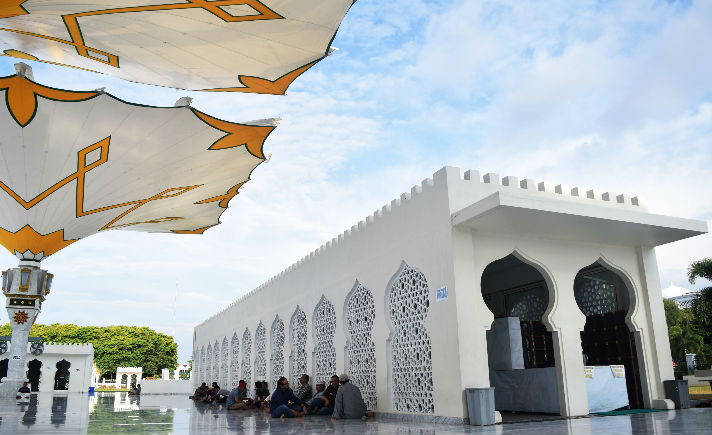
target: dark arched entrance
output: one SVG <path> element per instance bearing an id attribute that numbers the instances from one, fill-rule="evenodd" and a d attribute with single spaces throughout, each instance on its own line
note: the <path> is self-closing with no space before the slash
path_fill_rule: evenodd
<path id="1" fill-rule="evenodd" d="M 491 328 L 487 333 L 488 353 L 491 386 L 495 388 L 495 409 L 502 411 L 525 412 L 535 412 L 559 414 L 560 410 L 552 335 L 543 323 L 543 317 L 549 305 L 549 289 L 544 277 L 537 269 L 512 254 L 489 264 L 484 270 L 480 281 L 483 299 L 495 318 Z M 533 395 L 528 400 L 527 394 Z M 507 415 L 503 413 L 504 420 Z"/>
<path id="2" fill-rule="evenodd" d="M 590 366 L 621 365 L 625 367 L 626 384 L 630 408 L 637 409 L 645 407 L 642 396 L 640 373 L 634 335 L 626 323 L 626 317 L 631 306 L 628 286 L 621 276 L 597 262 L 580 270 L 577 275 L 574 284 L 574 293 L 577 304 L 586 318 L 584 330 L 581 335 L 584 364 Z"/>
<path id="3" fill-rule="evenodd" d="M 30 383 L 31 391 L 35 392 L 39 391 L 39 386 L 41 374 L 42 362 L 36 359 L 32 359 L 28 364 L 28 369 L 26 375 Z"/>
<path id="4" fill-rule="evenodd" d="M 56 369 L 55 377 L 54 390 L 68 390 L 69 384 L 69 380 L 70 374 L 69 369 L 71 365 L 69 362 L 63 359 L 56 364 Z"/>
<path id="5" fill-rule="evenodd" d="M 7 358 L 0 360 L 0 379 L 1 379 L 7 376 L 8 364 L 8 360 Z"/>
<path id="6" fill-rule="evenodd" d="M 123 374 L 121 377 L 121 381 L 120 384 L 121 388 L 127 388 L 128 376 L 127 374 Z"/>

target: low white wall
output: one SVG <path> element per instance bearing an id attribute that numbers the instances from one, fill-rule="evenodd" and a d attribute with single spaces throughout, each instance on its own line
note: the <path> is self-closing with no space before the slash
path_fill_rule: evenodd
<path id="1" fill-rule="evenodd" d="M 192 393 L 191 388 L 191 380 L 144 380 L 140 382 L 141 390 L 141 395 L 150 394 L 170 394 L 189 395 Z"/>
<path id="2" fill-rule="evenodd" d="M 87 393 L 91 382 L 94 351 L 92 344 L 45 343 L 43 353 L 37 357 L 28 351 L 26 358 L 26 364 L 35 359 L 42 362 L 42 366 L 39 387 L 39 392 L 54 392 L 54 387 L 55 375 L 57 371 L 57 363 L 62 360 L 66 360 L 70 363 L 69 372 L 69 381 L 68 390 L 63 391 L 74 393 L 76 392 Z"/>

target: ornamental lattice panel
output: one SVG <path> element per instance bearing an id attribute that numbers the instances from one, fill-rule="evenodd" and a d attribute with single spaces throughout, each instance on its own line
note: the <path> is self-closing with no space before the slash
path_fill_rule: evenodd
<path id="1" fill-rule="evenodd" d="M 250 332 L 248 328 L 246 328 L 243 334 L 242 344 L 243 354 L 242 352 L 241 371 L 241 377 L 247 384 L 249 389 L 251 386 L 251 358 L 252 340 Z"/>
<path id="2" fill-rule="evenodd" d="M 271 328 L 270 339 L 271 350 L 270 355 L 271 378 L 272 382 L 271 385 L 275 388 L 277 384 L 277 380 L 284 375 L 284 350 L 285 334 L 283 321 L 277 316 L 276 316 Z"/>
<path id="3" fill-rule="evenodd" d="M 333 304 L 322 295 L 322 296 L 314 311 L 313 320 L 313 334 L 315 345 L 313 357 L 314 373 L 315 380 L 328 380 L 332 375 L 336 374 L 336 352 L 333 343 L 336 325 L 335 312 Z"/>
<path id="4" fill-rule="evenodd" d="M 199 383 L 202 383 L 207 382 L 206 379 L 206 351 L 205 346 L 202 346 L 201 349 L 200 353 L 199 366 Z"/>
<path id="5" fill-rule="evenodd" d="M 513 294 L 507 296 L 506 303 L 509 308 L 508 315 L 514 317 L 519 317 L 520 321 L 541 321 L 548 305 L 546 288 L 539 287 L 535 289 Z"/>
<path id="6" fill-rule="evenodd" d="M 574 293 L 577 304 L 583 313 L 587 316 L 612 312 L 617 310 L 616 292 L 614 284 L 608 280 L 588 276 L 584 276 L 577 280 Z"/>
<path id="7" fill-rule="evenodd" d="M 219 382 L 220 374 L 219 369 L 220 371 L 220 350 L 218 341 L 216 339 L 213 349 L 213 365 L 212 378 L 211 382 Z"/>
<path id="8" fill-rule="evenodd" d="M 419 413 L 434 413 L 432 362 L 431 353 L 431 339 L 424 323 L 429 310 L 429 288 L 425 275 L 416 269 L 404 264 L 389 289 L 387 304 L 391 334 L 389 342 L 390 368 L 393 406 L 397 411 Z"/>
<path id="9" fill-rule="evenodd" d="M 211 382 L 212 376 L 212 346 L 213 345 L 209 344 L 206 351 L 205 374 L 205 381 L 210 387 L 212 380 Z"/>
<path id="10" fill-rule="evenodd" d="M 229 370 L 228 372 L 229 364 L 228 366 L 229 352 L 228 341 L 225 336 L 221 345 L 221 360 L 220 377 L 220 381 L 219 385 L 225 389 L 229 388 Z"/>
<path id="11" fill-rule="evenodd" d="M 231 342 L 231 353 L 230 370 L 231 376 L 230 383 L 231 389 L 237 387 L 239 379 L 239 339 L 236 333 L 234 333 Z"/>
<path id="12" fill-rule="evenodd" d="M 255 337 L 255 381 L 267 381 L 266 362 L 266 329 L 261 321 L 260 322 L 256 330 Z"/>
<path id="13" fill-rule="evenodd" d="M 347 300 L 345 317 L 346 329 L 348 336 L 347 346 L 346 371 L 355 385 L 359 387 L 368 409 L 376 409 L 377 402 L 376 385 L 376 371 L 375 344 L 372 337 L 372 333 L 375 317 L 375 306 L 373 296 L 369 289 L 358 282 Z"/>
<path id="14" fill-rule="evenodd" d="M 291 318 L 290 325 L 291 348 L 290 363 L 290 381 L 292 385 L 297 385 L 298 381 L 302 374 L 307 373 L 307 354 L 306 350 L 307 334 L 307 318 L 305 313 L 297 306 Z M 315 377 L 316 381 L 322 380 Z"/>

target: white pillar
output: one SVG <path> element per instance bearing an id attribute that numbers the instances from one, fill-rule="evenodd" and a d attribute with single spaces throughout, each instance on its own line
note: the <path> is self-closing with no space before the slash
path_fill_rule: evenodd
<path id="1" fill-rule="evenodd" d="M 0 397 L 9 397 L 14 398 L 22 383 L 28 381 L 25 377 L 27 346 L 30 329 L 39 314 L 42 303 L 50 290 L 52 275 L 39 268 L 39 261 L 21 261 L 18 268 L 13 268 L 3 272 L 2 288 L 6 298 L 6 307 L 12 330 L 7 376 L 1 380 L 0 389 Z"/>

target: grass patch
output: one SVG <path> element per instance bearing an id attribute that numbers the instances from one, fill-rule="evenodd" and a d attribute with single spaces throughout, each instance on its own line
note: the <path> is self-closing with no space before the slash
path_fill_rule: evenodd
<path id="1" fill-rule="evenodd" d="M 705 386 L 690 386 L 689 389 L 690 394 L 712 394 L 712 389 L 709 384 Z"/>
<path id="2" fill-rule="evenodd" d="M 94 391 L 97 392 L 129 392 L 129 389 L 127 388 L 98 388 Z"/>

